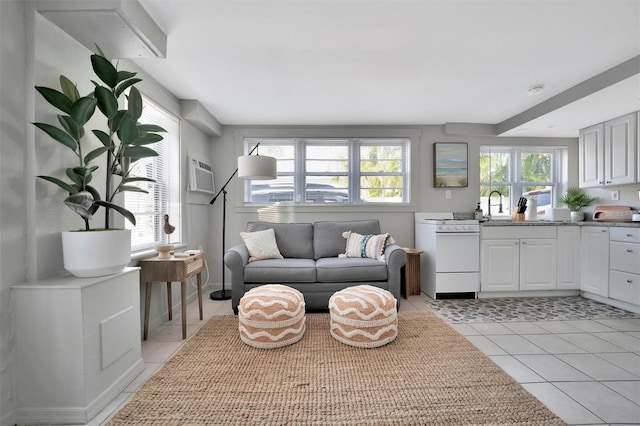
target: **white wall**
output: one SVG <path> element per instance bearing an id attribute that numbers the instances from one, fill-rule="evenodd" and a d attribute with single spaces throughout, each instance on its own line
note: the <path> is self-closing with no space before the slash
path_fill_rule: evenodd
<path id="1" fill-rule="evenodd" d="M 58 87 L 58 76 L 63 74 L 78 83 L 80 92 L 85 94 L 93 88 L 89 79 L 94 78 L 89 59 L 90 52 L 65 33 L 33 11 L 33 3 L 19 0 L 1 0 L 0 5 L 0 40 L 1 44 L 0 79 L 0 213 L 0 425 L 14 424 L 14 376 L 12 308 L 10 287 L 15 284 L 50 278 L 64 273 L 61 252 L 60 231 L 81 228 L 84 224 L 75 214 L 61 203 L 63 193 L 54 186 L 36 178 L 36 174 L 48 174 L 61 177 L 73 154 L 32 126 L 33 121 L 55 123 L 55 111 L 34 90 L 35 85 Z M 197 242 L 208 252 L 209 209 L 203 206 L 193 206 L 184 204 L 184 226 L 183 235 L 192 248 Z M 183 181 L 186 186 L 186 153 L 191 150 L 209 155 L 211 138 L 183 120 L 181 128 L 182 137 Z M 143 83 L 139 86 L 141 91 L 172 113 L 180 116 L 180 100 L 142 72 Z M 152 327 L 165 320 L 166 300 L 165 286 L 155 284 L 150 320 Z M 174 285 L 174 308 L 179 309 L 179 285 Z M 121 61 L 120 69 L 137 70 L 131 61 Z M 189 294 L 192 298 L 196 290 L 189 286 Z M 144 300 L 144 291 L 141 287 L 141 300 Z M 103 222 L 97 217 L 97 224 Z"/>

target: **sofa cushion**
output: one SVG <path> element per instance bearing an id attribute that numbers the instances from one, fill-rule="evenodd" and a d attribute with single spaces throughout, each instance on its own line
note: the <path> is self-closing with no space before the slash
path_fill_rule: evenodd
<path id="1" fill-rule="evenodd" d="M 314 259 L 302 259 L 287 258 L 283 259 L 268 259 L 255 261 L 246 265 L 244 272 L 245 282 L 254 283 L 284 283 L 307 282 L 312 283 L 316 281 L 316 265 Z"/>
<path id="2" fill-rule="evenodd" d="M 283 257 L 287 258 L 310 259 L 314 259 L 314 249 L 313 245 L 314 231 L 313 225 L 309 223 L 276 223 L 260 221 L 249 221 L 246 228 L 248 232 L 262 231 L 268 229 L 273 229 L 275 233 L 277 246 Z"/>
<path id="3" fill-rule="evenodd" d="M 316 259 L 331 257 L 336 257 L 340 254 L 345 253 L 346 245 L 346 241 L 342 235 L 345 231 L 350 231 L 365 235 L 366 234 L 381 234 L 379 220 L 360 220 L 358 221 L 318 221 L 313 224 L 313 248 Z"/>
<path id="4" fill-rule="evenodd" d="M 353 282 L 384 281 L 388 277 L 386 264 L 378 260 L 366 258 L 343 258 L 332 257 L 328 258 L 323 258 L 316 261 L 317 282 Z"/>

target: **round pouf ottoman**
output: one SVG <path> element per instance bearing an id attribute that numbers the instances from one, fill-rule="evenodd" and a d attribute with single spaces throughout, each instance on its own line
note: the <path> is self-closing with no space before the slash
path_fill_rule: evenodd
<path id="1" fill-rule="evenodd" d="M 389 291 L 377 287 L 366 285 L 360 285 L 341 290 L 333 294 L 329 300 L 330 318 L 330 333 L 337 340 L 345 344 L 361 348 L 374 348 L 390 343 L 396 338 L 398 329 L 397 323 L 396 300 Z"/>
<path id="2" fill-rule="evenodd" d="M 298 290 L 280 284 L 270 284 L 254 288 L 245 293 L 239 302 L 238 311 L 240 337 L 243 342 L 253 347 L 267 349 L 283 347 L 295 343 L 303 337 L 305 329 L 305 304 L 303 296 Z"/>

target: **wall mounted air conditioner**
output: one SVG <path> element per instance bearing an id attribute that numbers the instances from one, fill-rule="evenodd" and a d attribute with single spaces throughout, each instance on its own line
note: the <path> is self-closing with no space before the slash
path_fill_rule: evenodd
<path id="1" fill-rule="evenodd" d="M 189 187 L 190 191 L 195 191 L 210 194 L 214 194 L 215 190 L 214 177 L 211 165 L 207 162 L 193 157 L 189 157 Z"/>

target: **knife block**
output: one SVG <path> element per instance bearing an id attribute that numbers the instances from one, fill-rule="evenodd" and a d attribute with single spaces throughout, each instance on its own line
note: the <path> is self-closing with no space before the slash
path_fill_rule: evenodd
<path id="1" fill-rule="evenodd" d="M 512 221 L 517 222 L 524 222 L 525 220 L 525 214 L 523 213 L 514 213 L 512 216 Z"/>

